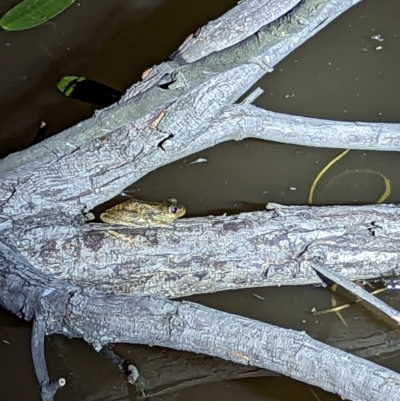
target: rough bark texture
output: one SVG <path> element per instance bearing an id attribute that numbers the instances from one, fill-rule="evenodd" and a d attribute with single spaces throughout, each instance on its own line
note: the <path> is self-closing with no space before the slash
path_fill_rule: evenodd
<path id="1" fill-rule="evenodd" d="M 363 279 L 372 278 L 398 269 L 400 245 L 400 211 L 397 206 L 325 207 L 287 207 L 269 204 L 269 209 L 264 212 L 245 213 L 233 216 L 184 219 L 178 221 L 170 228 L 155 229 L 131 228 L 101 224 L 89 224 L 82 226 L 62 226 L 55 224 L 51 227 L 36 227 L 29 230 L 24 238 L 8 236 L 7 244 L 15 249 L 38 270 L 46 274 L 84 286 L 91 286 L 109 293 L 152 294 L 172 298 L 231 289 L 284 284 L 288 285 L 322 283 L 313 268 L 313 260 L 318 257 L 325 265 L 349 279 Z"/>
<path id="2" fill-rule="evenodd" d="M 338 394 L 350 400 L 399 400 L 400 378 L 398 374 L 370 362 L 351 355 L 314 340 L 304 333 L 283 329 L 267 324 L 221 312 L 188 302 L 168 301 L 160 298 L 117 295 L 105 295 L 94 290 L 65 287 L 65 283 L 47 279 L 46 291 L 38 286 L 38 273 L 31 278 L 28 273 L 23 277 L 15 267 L 9 265 L 0 278 L 0 284 L 5 290 L 0 293 L 0 304 L 14 307 L 13 312 L 29 317 L 41 308 L 43 320 L 46 324 L 46 332 L 83 338 L 99 350 L 106 343 L 117 342 L 155 345 L 200 353 L 206 350 L 208 354 L 235 362 L 269 369 Z M 20 288 L 19 294 L 26 299 L 15 299 L 15 293 L 11 289 Z M 4 249 L 1 256 L 9 258 L 9 253 Z"/>
<path id="3" fill-rule="evenodd" d="M 230 120 L 229 107 L 273 66 L 335 18 L 360 0 L 333 1 L 309 0 L 303 2 L 292 11 L 236 45 L 214 53 L 193 63 L 180 66 L 174 61 L 165 63 L 134 88 L 119 104 L 100 112 L 94 117 L 28 150 L 11 155 L 0 163 L 3 180 L 1 188 L 3 193 L 2 202 L 3 228 L 9 227 L 11 218 L 21 220 L 40 214 L 40 220 L 49 219 L 49 210 L 60 210 L 56 220 L 74 217 L 115 196 L 124 188 L 156 168 L 222 141 L 236 137 L 243 138 L 240 128 L 249 126 L 244 115 L 237 115 L 241 121 L 234 135 L 227 137 L 225 133 L 226 124 L 220 127 L 218 119 L 222 117 L 224 121 Z M 281 2 L 277 2 L 275 17 L 280 14 Z M 255 122 L 252 117 L 249 127 L 251 131 Z M 158 146 L 162 141 L 165 152 Z"/>
<path id="4" fill-rule="evenodd" d="M 0 163 L 0 305 L 28 320 L 35 318 L 44 334 L 56 333 L 83 338 L 97 349 L 110 342 L 125 342 L 156 345 L 208 354 L 239 363 L 270 369 L 337 393 L 350 400 L 400 400 L 400 378 L 393 372 L 315 341 L 306 335 L 187 303 L 151 297 L 147 294 L 169 297 L 253 286 L 319 282 L 312 268 L 312 261 L 317 259 L 350 279 L 375 276 L 398 267 L 399 233 L 399 209 L 394 206 L 312 208 L 302 207 L 287 208 L 274 205 L 268 211 L 229 217 L 212 217 L 182 220 L 169 229 L 131 229 L 95 224 L 84 224 L 84 213 L 119 193 L 127 186 L 154 169 L 222 141 L 253 136 L 311 145 L 309 132 L 318 134 L 318 145 L 335 146 L 356 142 L 356 148 L 399 149 L 395 125 L 339 123 L 275 115 L 248 105 L 233 105 L 251 86 L 286 55 L 360 0 L 304 0 L 287 12 L 297 1 L 268 1 L 246 0 L 219 22 L 210 25 L 188 41 L 169 61 L 145 73 L 143 81 L 132 87 L 119 104 L 98 112 L 96 116 L 26 151 L 9 156 Z M 227 23 L 242 35 L 227 38 L 224 32 Z M 46 382 L 44 362 L 38 357 L 39 380 Z"/>

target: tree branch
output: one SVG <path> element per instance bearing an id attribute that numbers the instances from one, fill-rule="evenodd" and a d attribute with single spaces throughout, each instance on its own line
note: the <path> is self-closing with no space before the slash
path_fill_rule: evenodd
<path id="1" fill-rule="evenodd" d="M 27 305 L 41 304 L 46 324 L 46 334 L 59 334 L 83 338 L 99 351 L 105 343 L 113 342 L 155 345 L 198 353 L 206 352 L 211 355 L 238 363 L 269 369 L 338 394 L 350 400 L 366 400 L 377 401 L 396 400 L 400 390 L 400 384 L 397 374 L 389 370 L 316 341 L 304 333 L 283 329 L 267 324 L 207 308 L 188 302 L 169 301 L 158 298 L 104 294 L 91 289 L 82 290 L 70 286 L 67 294 L 64 282 L 49 281 L 44 289 L 42 281 L 48 279 L 27 268 L 21 276 L 13 263 L 7 259 L 8 268 L 4 268 L 6 259 L 14 253 L 2 247 L 0 256 L 4 261 L 1 266 L 0 285 L 5 291 L 0 292 L 0 305 L 10 308 L 10 299 L 24 298 Z M 28 308 L 27 314 L 20 310 L 19 314 L 29 318 L 31 314 Z M 11 287 L 7 284 L 11 281 L 15 284 Z M 369 383 L 360 387 L 359 383 Z"/>
<path id="2" fill-rule="evenodd" d="M 321 258 L 326 266 L 350 280 L 372 278 L 398 271 L 398 254 L 400 247 L 400 209 L 394 205 L 316 207 L 282 206 L 271 204 L 265 212 L 244 213 L 232 216 L 206 217 L 177 220 L 170 228 L 134 228 L 101 224 L 89 224 L 81 226 L 64 226 L 56 224 L 50 227 L 25 228 L 22 237 L 8 236 L 4 241 L 11 247 L 18 250 L 31 265 L 44 274 L 84 286 L 93 286 L 106 292 L 140 294 L 153 294 L 171 298 L 232 289 L 274 285 L 296 285 L 322 282 L 312 268 L 314 259 Z"/>
<path id="3" fill-rule="evenodd" d="M 170 229 L 133 229 L 94 224 L 82 225 L 82 213 L 120 193 L 125 187 L 154 169 L 179 158 L 222 141 L 247 135 L 260 135 L 265 126 L 275 126 L 272 116 L 277 117 L 277 133 L 286 141 L 298 122 L 305 133 L 310 126 L 319 134 L 322 127 L 349 129 L 348 123 L 319 122 L 297 118 L 296 122 L 246 105 L 233 105 L 252 85 L 284 57 L 359 0 L 305 0 L 272 24 L 261 27 L 265 19 L 249 25 L 255 2 L 248 0 L 240 6 L 243 17 L 247 16 L 246 34 L 215 51 L 190 63 L 182 62 L 186 49 L 188 59 L 202 53 L 193 41 L 186 44 L 173 60 L 156 67 L 128 92 L 121 102 L 90 119 L 28 150 L 8 157 L 0 163 L 0 305 L 28 320 L 41 313 L 35 335 L 55 333 L 83 338 L 98 350 L 109 342 L 125 342 L 157 345 L 195 352 L 203 352 L 231 361 L 273 370 L 318 386 L 352 400 L 395 400 L 400 388 L 398 374 L 315 341 L 306 335 L 187 303 L 131 294 L 156 294 L 169 297 L 249 286 L 319 282 L 311 264 L 317 258 L 330 268 L 349 278 L 365 278 L 398 268 L 399 234 L 399 212 L 396 206 L 341 207 L 319 208 L 270 206 L 268 211 L 228 217 L 187 219 L 178 222 Z M 399 146 L 390 125 L 370 125 L 353 127 L 367 136 L 368 146 Z M 38 360 L 40 383 L 46 382 L 44 358 L 40 353 Z M 331 146 L 342 139 L 340 132 Z M 216 40 L 221 31 L 213 28 Z"/>
<path id="4" fill-rule="evenodd" d="M 332 0 L 308 0 L 302 2 L 289 13 L 236 45 L 211 54 L 193 63 L 178 66 L 172 62 L 155 69 L 155 76 L 151 74 L 147 77 L 153 84 L 149 87 L 146 81 L 137 86 L 119 104 L 100 112 L 94 117 L 51 138 L 25 151 L 13 154 L 1 161 L 0 201 L 3 211 L 0 217 L 0 228 L 10 226 L 10 220 L 25 220 L 37 215 L 36 220 L 50 214 L 50 209 L 68 224 L 84 210 L 90 209 L 120 193 L 123 189 L 154 169 L 193 152 L 193 139 L 198 137 L 203 148 L 221 142 L 217 139 L 206 134 L 210 126 L 221 114 L 274 65 L 359 0 L 344 0 L 339 3 Z M 163 152 L 158 145 L 173 134 L 173 140 L 166 141 Z M 30 193 L 30 202 L 26 201 L 24 193 Z"/>

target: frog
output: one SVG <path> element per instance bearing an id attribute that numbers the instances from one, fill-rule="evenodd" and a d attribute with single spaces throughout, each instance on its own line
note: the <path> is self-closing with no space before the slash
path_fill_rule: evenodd
<path id="1" fill-rule="evenodd" d="M 103 222 L 127 226 L 130 227 L 170 227 L 175 220 L 185 215 L 186 211 L 185 206 L 179 204 L 176 198 L 171 198 L 163 202 L 148 202 L 134 198 L 130 199 L 117 205 L 100 214 L 100 218 Z"/>

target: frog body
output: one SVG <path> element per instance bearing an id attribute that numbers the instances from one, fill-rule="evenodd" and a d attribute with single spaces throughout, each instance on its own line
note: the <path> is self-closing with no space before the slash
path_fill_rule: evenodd
<path id="1" fill-rule="evenodd" d="M 171 198 L 164 202 L 148 202 L 133 198 L 119 204 L 118 204 L 102 213 L 100 217 L 101 220 L 107 223 L 117 224 L 132 227 L 169 227 L 173 221 L 183 216 L 186 212 L 186 208 L 178 203 L 177 199 Z"/>

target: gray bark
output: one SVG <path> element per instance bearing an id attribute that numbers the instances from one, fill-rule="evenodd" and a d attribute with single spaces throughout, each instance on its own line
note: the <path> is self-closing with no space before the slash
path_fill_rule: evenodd
<path id="1" fill-rule="evenodd" d="M 33 227 L 25 231 L 26 235 L 22 238 L 9 235 L 4 241 L 38 270 L 48 275 L 84 286 L 89 285 L 106 292 L 161 295 L 168 298 L 233 289 L 273 285 L 292 285 L 322 283 L 312 267 L 315 258 L 322 260 L 326 266 L 350 280 L 374 278 L 398 269 L 400 245 L 400 209 L 392 205 L 349 207 L 344 206 L 328 207 L 289 207 L 270 205 L 269 210 L 224 217 L 204 217 L 177 220 L 171 228 L 154 229 L 134 228 L 94 223 L 81 226 L 63 226 L 58 223 L 50 227 Z M 115 237 L 112 232 L 117 232 L 126 238 Z"/>
<path id="2" fill-rule="evenodd" d="M 307 334 L 283 329 L 264 323 L 218 311 L 188 302 L 170 301 L 149 296 L 105 295 L 89 288 L 81 289 L 39 274 L 27 268 L 23 273 L 14 266 L 7 263 L 7 268 L 2 268 L 0 301 L 2 305 L 7 305 L 20 315 L 31 317 L 41 307 L 43 311 L 42 319 L 46 324 L 46 332 L 82 338 L 99 350 L 106 343 L 113 342 L 155 345 L 200 353 L 206 350 L 208 354 L 235 362 L 268 369 L 317 386 L 351 400 L 398 400 L 400 384 L 399 376 L 390 370 L 333 348 L 310 338 Z M 0 257 L 10 259 L 12 251 L 3 248 Z M 18 288 L 21 299 L 16 299 L 13 288 Z M 43 289 L 45 280 L 48 284 Z"/>
<path id="3" fill-rule="evenodd" d="M 56 333 L 84 339 L 98 350 L 109 341 L 156 345 L 212 355 L 235 362 L 272 370 L 337 393 L 350 400 L 400 400 L 400 380 L 394 372 L 320 343 L 305 335 L 184 302 L 175 302 L 150 296 L 176 297 L 193 293 L 258 286 L 320 282 L 311 266 L 315 258 L 350 279 L 372 277 L 398 267 L 399 229 L 398 208 L 394 206 L 312 208 L 271 206 L 268 211 L 228 217 L 212 217 L 182 220 L 169 229 L 131 229 L 101 224 L 83 224 L 85 212 L 118 194 L 127 186 L 156 168 L 222 141 L 263 134 L 264 127 L 287 140 L 291 129 L 295 143 L 311 127 L 322 136 L 321 126 L 337 131 L 336 141 L 342 140 L 347 124 L 277 116 L 276 130 L 273 115 L 248 105 L 233 105 L 251 86 L 286 55 L 360 0 L 306 0 L 270 25 L 263 25 L 285 13 L 295 2 L 246 0 L 226 18 L 244 34 L 225 41 L 222 21 L 199 32 L 211 43 L 202 53 L 200 40 L 187 41 L 170 61 L 156 67 L 128 92 L 120 103 L 26 151 L 11 155 L 0 163 L 0 305 L 28 320 L 35 318 L 44 334 Z M 357 147 L 395 149 L 398 141 L 392 125 L 354 124 L 354 135 L 363 134 L 357 141 Z M 42 358 L 38 357 L 39 380 L 46 383 Z M 293 127 L 298 124 L 302 128 L 296 140 Z M 262 7 L 268 7 L 269 13 L 263 16 Z"/>
<path id="4" fill-rule="evenodd" d="M 120 193 L 123 189 L 156 168 L 225 140 L 231 139 L 241 134 L 238 128 L 232 137 L 224 137 L 225 126 L 219 127 L 218 118 L 230 119 L 230 115 L 222 114 L 273 66 L 359 0 L 333 1 L 308 0 L 302 3 L 291 12 L 239 43 L 192 63 L 179 66 L 173 61 L 163 64 L 126 95 L 126 100 L 106 110 L 102 110 L 94 117 L 65 131 L 26 151 L 11 155 L 0 162 L 0 173 L 3 172 L 3 211 L 4 227 L 11 216 L 17 220 L 30 218 L 36 214 L 48 215 L 50 210 L 59 210 L 59 219 L 80 215 L 83 209 L 91 209 Z M 82 166 L 90 166 L 86 173 L 82 175 Z M 23 199 L 23 193 L 30 193 L 29 201 Z M 163 145 L 165 152 L 157 146 L 171 136 Z M 241 126 L 248 126 L 246 119 L 242 119 Z M 286 10 L 279 10 L 277 1 L 277 16 Z M 47 181 L 43 181 L 43 175 L 47 175 Z"/>
<path id="5" fill-rule="evenodd" d="M 241 365 L 215 358 L 156 347 L 118 345 L 115 350 L 120 355 L 129 359 L 139 369 L 141 376 L 138 383 L 139 393 L 143 390 L 154 400 L 159 398 L 164 401 L 169 394 L 171 400 L 176 398 L 179 391 L 188 387 L 202 385 L 223 380 L 241 379 L 251 377 L 280 376 L 269 371 L 245 365 Z M 347 332 L 333 326 L 332 331 L 324 341 L 330 345 L 364 358 L 370 358 L 376 356 L 393 353 L 399 350 L 399 331 L 383 327 L 377 328 L 375 324 L 365 325 L 356 325 L 352 324 Z M 55 349 L 58 356 L 62 358 L 62 363 L 65 373 L 74 372 L 74 388 L 80 389 L 78 394 L 92 400 L 103 399 L 106 391 L 114 390 L 110 396 L 111 399 L 119 398 L 129 400 L 128 395 L 123 396 L 120 392 L 127 387 L 121 380 L 122 376 L 114 374 L 104 365 L 101 372 L 105 371 L 101 377 L 97 376 L 99 384 L 95 386 L 87 386 L 91 389 L 96 387 L 96 393 L 85 394 L 86 386 L 78 385 L 93 380 L 92 372 L 87 370 L 87 365 L 82 365 L 82 357 L 86 358 L 86 354 L 82 355 L 82 348 L 79 354 L 69 351 L 74 348 L 64 336 L 52 336 L 50 343 Z M 114 389 L 119 389 L 117 398 Z"/>

